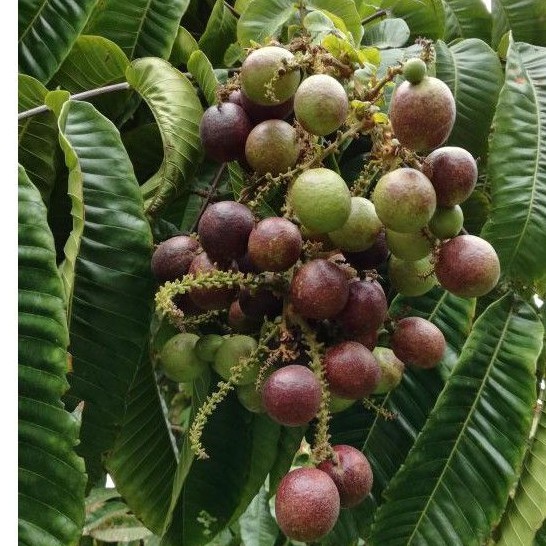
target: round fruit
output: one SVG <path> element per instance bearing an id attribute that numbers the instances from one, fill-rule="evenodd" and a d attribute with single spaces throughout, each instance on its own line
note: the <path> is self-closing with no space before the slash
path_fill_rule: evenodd
<path id="1" fill-rule="evenodd" d="M 287 270 L 295 264 L 300 256 L 303 244 L 303 240 L 300 232 L 296 225 L 284 218 L 278 217 L 269 217 L 259 222 L 249 236 L 248 249 L 250 259 L 260 270 L 278 272 Z"/>
<path id="2" fill-rule="evenodd" d="M 168 378 L 177 382 L 187 382 L 195 380 L 198 377 L 207 369 L 208 364 L 197 356 L 194 348 L 199 336 L 191 333 L 179 333 L 164 344 L 159 356 L 161 367 Z"/>
<path id="3" fill-rule="evenodd" d="M 334 171 L 324 168 L 307 169 L 295 179 L 289 190 L 288 201 L 302 224 L 312 232 L 320 234 L 330 232 L 342 227 L 347 220 L 351 210 L 351 194 L 344 180 Z"/>
<path id="4" fill-rule="evenodd" d="M 299 86 L 294 97 L 294 110 L 296 118 L 305 130 L 315 135 L 324 136 L 338 129 L 345 121 L 349 107 L 348 97 L 342 85 L 334 78 L 325 74 L 318 74 L 307 77 Z"/>
<path id="5" fill-rule="evenodd" d="M 239 302 L 242 312 L 249 317 L 263 319 L 264 315 L 268 318 L 274 318 L 281 314 L 283 304 L 282 299 L 266 288 L 261 287 L 252 292 L 246 288 L 241 289 L 239 296 Z"/>
<path id="6" fill-rule="evenodd" d="M 178 235 L 170 238 L 162 242 L 155 250 L 152 257 L 151 262 L 152 273 L 158 282 L 163 283 L 181 278 L 188 273 L 189 267 L 199 248 L 199 244 L 194 238 L 182 235 Z"/>
<path id="7" fill-rule="evenodd" d="M 291 364 L 273 372 L 264 383 L 262 390 L 262 400 L 267 413 L 274 420 L 285 426 L 301 426 L 312 420 L 316 415 L 320 406 L 321 398 L 321 387 L 320 383 L 311 370 L 301 365 Z"/>
<path id="8" fill-rule="evenodd" d="M 361 344 L 353 341 L 345 341 L 329 348 L 324 355 L 323 365 L 325 370 L 325 375 L 332 393 L 343 398 L 354 399 L 361 399 L 371 394 L 375 389 L 381 377 L 381 371 L 372 353 Z"/>
<path id="9" fill-rule="evenodd" d="M 463 297 L 479 297 L 485 295 L 497 285 L 500 274 L 500 265 L 498 257 L 493 247 L 486 241 L 479 237 L 471 235 L 460 235 L 442 244 L 435 268 L 437 278 L 443 288 L 456 295 Z"/>
<path id="10" fill-rule="evenodd" d="M 238 364 L 242 358 L 247 358 L 256 349 L 257 343 L 255 339 L 246 335 L 235 335 L 225 338 L 222 344 L 217 350 L 214 361 L 213 368 L 223 379 L 228 380 L 232 372 L 232 368 Z M 255 365 L 246 369 L 246 370 L 235 384 L 239 386 L 253 383 L 257 378 L 259 370 L 259 365 Z"/>
<path id="11" fill-rule="evenodd" d="M 208 362 L 214 362 L 215 355 L 218 349 L 223 343 L 224 339 L 221 335 L 217 334 L 207 334 L 200 337 L 195 346 L 195 351 L 199 358 Z"/>
<path id="12" fill-rule="evenodd" d="M 397 232 L 406 233 L 415 232 L 426 226 L 433 215 L 436 207 L 436 194 L 430 180 L 418 170 L 411 168 L 399 168 L 382 176 L 375 187 L 373 198 L 377 215 L 387 228 Z"/>
<path id="13" fill-rule="evenodd" d="M 228 307 L 236 296 L 236 289 L 232 288 L 192 288 L 189 294 L 192 301 L 200 308 L 206 310 L 213 310 L 224 309 Z M 206 252 L 202 252 L 194 258 L 190 266 L 189 273 L 195 275 L 203 273 L 210 272 L 220 269 L 225 270 L 222 268 L 216 267 L 209 257 Z M 232 262 L 230 270 L 236 270 L 236 263 Z"/>
<path id="14" fill-rule="evenodd" d="M 362 344 L 368 349 L 373 352 L 377 344 L 379 335 L 377 330 L 370 330 L 368 331 L 355 334 L 350 336 L 350 340 L 355 341 Z"/>
<path id="15" fill-rule="evenodd" d="M 340 497 L 334 481 L 323 471 L 316 468 L 298 468 L 288 473 L 280 482 L 275 499 L 275 514 L 278 525 L 284 534 L 289 538 L 297 541 L 306 542 L 317 541 L 332 530 L 338 518 L 340 509 Z"/>
<path id="16" fill-rule="evenodd" d="M 343 251 L 357 252 L 366 250 L 372 246 L 376 240 L 383 226 L 376 213 L 375 208 L 372 202 L 365 198 L 356 196 L 351 198 L 351 208 L 349 216 L 347 220 L 342 227 L 329 233 L 329 237 L 334 244 Z"/>
<path id="17" fill-rule="evenodd" d="M 299 155 L 300 149 L 296 130 L 287 122 L 276 119 L 270 119 L 262 122 L 255 126 L 247 137 L 245 148 L 245 156 L 248 163 L 259 175 L 269 174 L 276 176 L 295 166 Z"/>
<path id="18" fill-rule="evenodd" d="M 251 52 L 241 66 L 240 77 L 242 91 L 252 101 L 261 105 L 271 105 L 283 103 L 292 97 L 298 87 L 301 78 L 299 70 L 284 70 L 284 74 L 280 75 L 279 70 L 285 68 L 285 63 L 294 60 L 294 55 L 282 47 L 274 46 L 266 46 Z M 267 93 L 269 88 L 272 93 Z"/>
<path id="19" fill-rule="evenodd" d="M 239 300 L 234 300 L 229 309 L 227 323 L 233 331 L 242 334 L 247 334 L 256 331 L 260 326 L 262 322 L 259 318 L 248 316 L 242 311 Z"/>
<path id="20" fill-rule="evenodd" d="M 286 101 L 276 105 L 267 106 L 258 104 L 252 101 L 241 91 L 240 94 L 240 103 L 253 123 L 259 123 L 266 120 L 275 119 L 284 119 L 292 113 L 294 101 L 292 96 Z"/>
<path id="21" fill-rule="evenodd" d="M 459 147 L 442 147 L 430 153 L 424 161 L 423 166 L 423 172 L 430 180 L 435 188 L 438 206 L 450 207 L 461 203 L 467 199 L 474 189 L 477 181 L 478 171 L 475 159 L 467 150 Z"/>
<path id="22" fill-rule="evenodd" d="M 464 219 L 463 211 L 459 205 L 454 205 L 456 206 L 446 208 L 438 207 L 429 223 L 429 228 L 435 236 L 442 240 L 448 239 L 457 236 L 463 227 Z"/>
<path id="23" fill-rule="evenodd" d="M 401 233 L 387 229 L 386 232 L 386 240 L 388 248 L 396 257 L 403 260 L 414 261 L 423 258 L 431 253 L 433 248 L 433 244 L 427 236 L 421 231 L 410 233 Z"/>
<path id="24" fill-rule="evenodd" d="M 331 394 L 329 404 L 329 411 L 332 413 L 339 413 L 350 407 L 355 404 L 356 400 L 354 399 L 348 399 L 344 398 Z"/>
<path id="25" fill-rule="evenodd" d="M 334 482 L 338 490 L 340 498 L 340 507 L 347 508 L 353 507 L 360 503 L 371 491 L 373 483 L 373 476 L 371 467 L 367 459 L 361 451 L 349 445 L 333 445 L 334 456 L 334 460 L 329 459 L 319 464 L 318 468 L 328 474 Z"/>
<path id="26" fill-rule="evenodd" d="M 239 386 L 236 389 L 236 394 L 239 401 L 247 410 L 253 413 L 264 413 L 265 409 L 262 402 L 261 393 L 257 390 L 255 385 L 251 383 L 247 385 Z"/>
<path id="27" fill-rule="evenodd" d="M 422 59 L 418 58 L 412 58 L 405 62 L 403 66 L 403 75 L 406 80 L 413 84 L 417 84 L 421 82 L 427 73 L 427 68 L 425 63 Z"/>
<path id="28" fill-rule="evenodd" d="M 340 323 L 345 333 L 351 335 L 355 335 L 377 330 L 383 324 L 387 317 L 388 305 L 386 297 L 382 287 L 377 281 L 355 280 L 349 281 L 349 295 L 346 304 L 340 313 L 336 316 L 336 320 Z"/>
<path id="29" fill-rule="evenodd" d="M 373 354 L 381 370 L 381 378 L 373 393 L 376 395 L 386 394 L 398 386 L 402 379 L 405 367 L 404 363 L 397 357 L 391 349 L 383 347 L 377 347 L 373 350 Z"/>
<path id="30" fill-rule="evenodd" d="M 355 268 L 359 270 L 363 270 L 376 269 L 386 262 L 389 254 L 388 248 L 386 244 L 386 235 L 385 230 L 381 230 L 372 246 L 365 251 L 353 253 L 345 251 L 344 255 L 347 261 Z"/>
<path id="31" fill-rule="evenodd" d="M 199 128 L 201 142 L 208 157 L 220 163 L 244 158 L 245 142 L 252 128 L 251 122 L 243 108 L 231 102 L 227 102 L 209 107 L 203 115 Z"/>
<path id="32" fill-rule="evenodd" d="M 394 92 L 391 100 L 389 116 L 395 136 L 402 145 L 412 150 L 421 151 L 432 149 L 437 147 L 447 140 L 455 122 L 456 107 L 454 98 L 448 86 L 437 78 L 425 76 L 421 82 L 415 85 L 407 81 L 398 86 Z"/>
<path id="33" fill-rule="evenodd" d="M 407 365 L 411 365 L 426 369 L 435 367 L 439 363 L 443 356 L 446 348 L 446 342 L 442 332 L 431 322 L 425 319 L 418 317 L 407 317 L 397 322 L 393 333 L 391 337 L 391 346 L 395 355 Z"/>
<path id="34" fill-rule="evenodd" d="M 246 253 L 248 240 L 250 233 L 254 227 L 254 218 L 252 212 L 243 204 L 233 201 L 221 201 L 208 206 L 201 217 L 198 224 L 198 233 L 201 245 L 212 260 L 222 264 L 241 257 Z"/>
<path id="35" fill-rule="evenodd" d="M 341 311 L 347 302 L 349 295 L 349 284 L 343 271 L 336 264 L 324 259 L 315 259 L 305 264 L 294 274 L 290 288 L 290 299 L 295 311 L 303 317 L 322 320 L 334 317 Z"/>
<path id="36" fill-rule="evenodd" d="M 437 280 L 434 274 L 430 256 L 421 259 L 416 261 L 407 261 L 401 260 L 391 255 L 388 267 L 388 274 L 391 282 L 391 286 L 401 294 L 407 296 L 419 296 L 424 294 L 430 290 L 437 284 Z"/>

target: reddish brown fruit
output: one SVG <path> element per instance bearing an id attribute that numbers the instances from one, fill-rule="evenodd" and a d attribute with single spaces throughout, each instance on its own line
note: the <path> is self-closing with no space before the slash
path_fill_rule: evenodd
<path id="1" fill-rule="evenodd" d="M 349 283 L 349 296 L 346 304 L 342 310 L 336 318 L 343 328 L 344 332 L 350 335 L 354 335 L 376 330 L 383 324 L 386 319 L 388 310 L 388 305 L 386 297 L 382 287 L 377 281 L 363 281 L 355 279 Z"/>
<path id="2" fill-rule="evenodd" d="M 471 154 L 465 149 L 458 147 L 442 147 L 429 154 L 423 164 L 423 172 L 431 181 L 435 189 L 438 205 L 444 207 L 451 207 L 461 203 L 467 199 L 474 189 L 477 181 L 478 173 L 476 162 Z"/>
<path id="3" fill-rule="evenodd" d="M 189 294 L 192 301 L 200 308 L 206 310 L 214 310 L 227 308 L 236 296 L 236 290 L 228 288 L 193 288 Z M 194 258 L 190 266 L 189 273 L 195 275 L 219 269 L 210 259 L 206 253 L 203 252 Z M 230 270 L 235 271 L 237 270 L 235 262 L 232 262 Z"/>
<path id="4" fill-rule="evenodd" d="M 340 498 L 336 485 L 327 473 L 316 468 L 298 468 L 288 473 L 281 481 L 276 494 L 275 505 L 275 513 L 278 525 L 287 537 L 302 542 L 310 542 L 318 540 L 331 531 L 335 524 L 339 515 L 340 505 Z"/>
<path id="5" fill-rule="evenodd" d="M 239 297 L 240 306 L 244 314 L 250 317 L 261 318 L 265 316 L 269 318 L 273 318 L 279 315 L 282 311 L 282 299 L 277 296 L 265 288 L 259 288 L 253 294 L 246 288 L 241 290 Z"/>
<path id="6" fill-rule="evenodd" d="M 325 354 L 323 363 L 325 370 L 325 375 L 332 393 L 343 398 L 354 399 L 361 399 L 371 394 L 375 389 L 381 378 L 381 370 L 371 351 L 358 342 L 346 341 L 329 348 Z"/>
<path id="7" fill-rule="evenodd" d="M 418 317 L 407 317 L 397 322 L 394 332 L 391 337 L 391 346 L 394 353 L 404 364 L 411 365 L 427 369 L 435 367 L 443 357 L 446 347 L 446 342 L 441 330 L 428 320 Z"/>
<path id="8" fill-rule="evenodd" d="M 275 217 L 271 217 L 260 221 L 250 235 L 248 243 L 248 249 L 250 260 L 263 271 L 269 271 L 278 272 L 287 270 L 296 263 L 301 253 L 303 242 L 301 234 L 297 226 L 285 218 Z"/>
<path id="9" fill-rule="evenodd" d="M 442 244 L 435 268 L 436 276 L 441 286 L 455 295 L 463 297 L 479 297 L 485 295 L 497 285 L 500 274 L 500 265 L 498 257 L 493 247 L 486 241 L 479 237 L 471 235 L 460 235 Z"/>
<path id="10" fill-rule="evenodd" d="M 294 101 L 293 97 L 282 103 L 270 106 L 258 104 L 252 101 L 241 91 L 240 102 L 250 119 L 256 124 L 269 119 L 284 119 L 292 113 Z"/>
<path id="11" fill-rule="evenodd" d="M 346 303 L 349 295 L 349 285 L 345 273 L 336 265 L 326 259 L 315 259 L 305 264 L 297 271 L 293 277 L 290 289 L 290 299 L 295 311 L 304 317 L 322 320 L 334 317 L 342 310 Z"/>
<path id="12" fill-rule="evenodd" d="M 351 340 L 360 343 L 372 352 L 375 349 L 378 342 L 378 330 L 371 330 L 366 332 L 357 334 L 351 336 Z"/>
<path id="13" fill-rule="evenodd" d="M 381 266 L 386 263 L 389 253 L 386 243 L 386 233 L 383 229 L 378 235 L 375 242 L 369 249 L 359 252 L 344 252 L 346 260 L 355 268 L 359 270 L 364 270 L 377 269 Z"/>
<path id="14" fill-rule="evenodd" d="M 373 476 L 371 467 L 367 459 L 362 452 L 355 448 L 348 445 L 337 445 L 333 447 L 335 460 L 328 460 L 321 463 L 318 467 L 329 475 L 335 483 L 339 493 L 341 507 L 346 508 L 354 507 L 370 494 L 373 483 Z"/>
<path id="15" fill-rule="evenodd" d="M 238 333 L 245 334 L 253 332 L 257 330 L 261 324 L 261 320 L 254 317 L 250 317 L 242 311 L 239 300 L 234 300 L 230 306 L 228 314 L 228 323 L 232 330 Z"/>
<path id="16" fill-rule="evenodd" d="M 204 113 L 201 121 L 199 130 L 202 145 L 208 157 L 220 163 L 244 158 L 244 152 L 246 139 L 252 128 L 251 122 L 243 108 L 231 102 L 227 102 L 222 104 L 211 106 Z"/>
<path id="17" fill-rule="evenodd" d="M 274 420 L 285 426 L 301 426 L 312 420 L 317 414 L 321 400 L 321 384 L 310 369 L 300 365 L 292 364 L 279 369 L 272 373 L 263 385 L 262 394 L 262 400 L 267 413 Z"/>
<path id="18" fill-rule="evenodd" d="M 153 254 L 151 262 L 152 273 L 158 282 L 163 283 L 181 278 L 188 273 L 189 267 L 199 248 L 199 243 L 193 238 L 183 235 L 172 237 L 162 242 L 156 249 Z"/>
<path id="19" fill-rule="evenodd" d="M 200 243 L 211 259 L 220 263 L 227 263 L 232 260 L 242 257 L 246 252 L 249 235 L 254 227 L 254 218 L 251 211 L 245 205 L 232 201 L 221 201 L 208 206 L 199 220 L 198 231 Z"/>

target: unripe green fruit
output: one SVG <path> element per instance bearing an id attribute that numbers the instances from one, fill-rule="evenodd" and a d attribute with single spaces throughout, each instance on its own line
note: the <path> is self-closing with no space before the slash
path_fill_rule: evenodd
<path id="1" fill-rule="evenodd" d="M 399 360 L 391 349 L 384 347 L 376 347 L 372 353 L 378 363 L 381 370 L 381 378 L 376 388 L 373 393 L 374 395 L 386 394 L 398 386 L 402 379 L 405 367 L 404 363 L 400 359 Z"/>
<path id="2" fill-rule="evenodd" d="M 242 335 L 234 335 L 224 339 L 224 341 L 217 351 L 215 357 L 213 368 L 223 379 L 228 380 L 232 371 L 232 367 L 236 366 L 242 358 L 248 357 L 257 346 L 256 340 L 250 336 Z M 258 375 L 259 369 L 259 365 L 256 364 L 247 369 L 239 380 L 234 384 L 239 385 L 246 385 L 255 381 Z"/>
<path id="3" fill-rule="evenodd" d="M 240 75 L 241 87 L 246 96 L 257 104 L 270 105 L 283 103 L 293 96 L 297 89 L 301 78 L 299 70 L 290 70 L 278 76 L 278 70 L 284 68 L 283 60 L 291 62 L 294 58 L 292 53 L 282 47 L 274 46 L 266 46 L 251 52 L 242 64 Z M 274 97 L 267 93 L 269 85 Z"/>
<path id="4" fill-rule="evenodd" d="M 415 232 L 426 226 L 433 215 L 436 207 L 436 196 L 433 185 L 428 178 L 418 170 L 411 168 L 399 168 L 384 175 L 378 182 L 374 191 L 372 199 L 378 216 L 387 228 L 402 233 L 408 233 Z"/>
<path id="5" fill-rule="evenodd" d="M 249 411 L 253 413 L 264 413 L 265 409 L 263 405 L 262 400 L 261 392 L 257 390 L 255 385 L 253 383 L 249 383 L 251 384 L 238 386 L 236 390 L 237 397 L 240 403 Z"/>
<path id="6" fill-rule="evenodd" d="M 194 349 L 195 345 L 199 338 L 196 334 L 188 333 L 180 333 L 173 337 L 165 343 L 160 353 L 160 361 L 161 367 L 168 378 L 177 382 L 187 382 L 195 380 L 198 377 L 207 369 L 208 364 L 198 357 Z"/>
<path id="7" fill-rule="evenodd" d="M 339 248 L 346 251 L 357 252 L 365 250 L 371 247 L 374 243 L 383 226 L 376 213 L 375 208 L 372 202 L 362 197 L 352 197 L 350 214 L 347 220 L 342 227 L 328 234 L 332 242 Z"/>
<path id="8" fill-rule="evenodd" d="M 429 223 L 429 228 L 435 236 L 442 240 L 451 238 L 457 236 L 463 227 L 464 219 L 463 211 L 459 205 L 454 205 L 456 206 L 446 208 L 438 207 Z"/>
<path id="9" fill-rule="evenodd" d="M 407 296 L 419 296 L 424 294 L 430 290 L 437 284 L 437 280 L 434 274 L 431 274 L 433 267 L 429 256 L 417 261 L 407 261 L 401 260 L 391 255 L 388 267 L 389 278 L 393 287 L 401 294 Z"/>
<path id="10" fill-rule="evenodd" d="M 218 349 L 223 343 L 224 339 L 221 335 L 217 334 L 207 334 L 201 337 L 200 337 L 195 346 L 195 350 L 199 358 L 205 361 L 210 362 L 214 362 L 215 356 Z"/>
<path id="11" fill-rule="evenodd" d="M 403 68 L 403 75 L 406 80 L 413 84 L 417 84 L 421 82 L 426 75 L 427 69 L 425 62 L 419 58 L 412 58 L 405 62 Z"/>
<path id="12" fill-rule="evenodd" d="M 296 130 L 287 122 L 275 119 L 271 119 L 260 123 L 253 128 L 246 140 L 245 151 L 246 160 L 253 169 L 260 175 L 268 173 L 275 176 L 295 166 L 298 158 L 300 149 L 298 143 Z"/>
<path id="13" fill-rule="evenodd" d="M 337 413 L 341 412 L 350 407 L 357 401 L 353 399 L 348 399 L 344 398 L 331 394 L 330 398 L 329 409 L 331 413 Z"/>
<path id="14" fill-rule="evenodd" d="M 344 180 L 334 171 L 324 168 L 313 168 L 305 171 L 296 178 L 289 190 L 288 197 L 289 202 L 300 221 L 307 229 L 315 233 L 327 233 L 341 228 L 348 218 L 351 210 L 351 194 Z"/>
<path id="15" fill-rule="evenodd" d="M 388 248 L 397 258 L 408 261 L 416 261 L 429 255 L 433 248 L 433 244 L 426 235 L 420 231 L 412 233 L 401 233 L 387 229 L 386 232 L 386 240 Z"/>
<path id="16" fill-rule="evenodd" d="M 323 74 L 317 74 L 308 77 L 299 85 L 294 98 L 294 110 L 296 118 L 305 130 L 315 135 L 324 136 L 338 129 L 344 122 L 349 108 L 348 97 L 342 85 L 333 77 Z"/>

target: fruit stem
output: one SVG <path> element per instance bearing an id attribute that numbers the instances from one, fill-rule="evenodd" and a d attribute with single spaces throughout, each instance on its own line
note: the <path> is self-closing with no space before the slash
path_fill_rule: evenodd
<path id="1" fill-rule="evenodd" d="M 214 194 L 215 194 L 221 178 L 226 168 L 227 163 L 223 162 L 216 172 L 213 180 L 208 191 L 207 195 L 195 220 L 189 232 L 195 232 L 202 215 L 209 204 Z"/>
<path id="2" fill-rule="evenodd" d="M 361 100 L 365 101 L 374 102 L 378 98 L 381 91 L 384 86 L 394 80 L 396 76 L 402 74 L 402 67 L 401 65 L 397 67 L 390 67 L 387 69 L 387 73 L 377 84 L 364 94 Z"/>

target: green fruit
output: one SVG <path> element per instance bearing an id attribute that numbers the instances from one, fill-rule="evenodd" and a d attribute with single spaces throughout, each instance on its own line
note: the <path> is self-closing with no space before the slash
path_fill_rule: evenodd
<path id="1" fill-rule="evenodd" d="M 251 52 L 242 64 L 240 74 L 241 87 L 246 96 L 254 102 L 263 105 L 271 105 L 283 103 L 293 96 L 300 82 L 301 78 L 299 69 L 287 71 L 282 75 L 278 75 L 278 70 L 283 68 L 285 62 L 294 60 L 294 55 L 282 47 L 274 46 L 266 46 Z M 266 91 L 271 87 L 272 95 Z"/>
<path id="2" fill-rule="evenodd" d="M 388 229 L 402 233 L 416 232 L 425 227 L 433 215 L 436 207 L 436 196 L 433 185 L 428 178 L 418 170 L 411 168 L 400 168 L 386 174 L 378 181 L 373 194 L 373 201 L 378 216 Z"/>
<path id="3" fill-rule="evenodd" d="M 215 356 L 218 349 L 224 341 L 224 339 L 221 335 L 217 334 L 206 334 L 200 338 L 197 342 L 195 346 L 195 351 L 198 357 L 203 360 L 207 362 L 214 362 Z"/>
<path id="4" fill-rule="evenodd" d="M 429 228 L 435 236 L 442 240 L 451 238 L 457 236 L 463 227 L 464 219 L 463 211 L 459 205 L 454 205 L 456 206 L 446 208 L 438 207 L 429 223 Z"/>
<path id="5" fill-rule="evenodd" d="M 331 232 L 342 227 L 349 217 L 351 209 L 351 194 L 344 180 L 334 171 L 324 168 L 313 168 L 305 171 L 296 178 L 289 190 L 288 200 L 295 213 L 301 222 L 308 230 L 318 234 Z"/>
<path id="6" fill-rule="evenodd" d="M 261 392 L 257 390 L 254 383 L 251 383 L 247 385 L 238 386 L 236 390 L 237 397 L 240 403 L 249 411 L 253 413 L 264 413 L 265 409 L 262 402 Z"/>
<path id="7" fill-rule="evenodd" d="M 413 84 L 417 84 L 421 82 L 426 75 L 427 69 L 425 62 L 419 58 L 412 58 L 405 62 L 403 68 L 403 75 L 406 80 Z"/>
<path id="8" fill-rule="evenodd" d="M 349 107 L 348 97 L 342 85 L 333 77 L 323 74 L 308 76 L 299 86 L 294 97 L 294 111 L 296 118 L 305 130 L 315 135 L 324 136 L 336 130 L 344 123 Z"/>
<path id="9" fill-rule="evenodd" d="M 338 413 L 352 406 L 357 400 L 339 397 L 333 394 L 331 394 L 330 398 L 329 409 L 331 413 Z"/>
<path id="10" fill-rule="evenodd" d="M 161 351 L 159 358 L 161 367 L 168 378 L 177 382 L 187 382 L 195 380 L 198 377 L 207 369 L 208 364 L 197 356 L 194 348 L 199 338 L 196 334 L 188 333 L 180 333 L 166 342 Z"/>
<path id="11" fill-rule="evenodd" d="M 419 296 L 424 294 L 430 290 L 437 284 L 437 280 L 434 274 L 431 274 L 433 267 L 429 256 L 416 261 L 403 261 L 391 255 L 388 266 L 388 272 L 392 287 L 397 290 L 400 294 L 407 296 Z"/>
<path id="12" fill-rule="evenodd" d="M 383 347 L 377 347 L 373 350 L 373 354 L 381 369 L 381 379 L 373 394 L 378 395 L 387 393 L 394 389 L 399 384 L 402 379 L 405 367 L 404 363 L 400 359 L 399 360 L 391 349 Z"/>
<path id="13" fill-rule="evenodd" d="M 224 339 L 224 341 L 218 349 L 216 353 L 213 368 L 223 379 L 228 380 L 232 372 L 232 368 L 238 364 L 241 359 L 248 357 L 257 346 L 256 339 L 246 335 L 234 335 Z M 252 383 L 256 380 L 259 370 L 259 365 L 257 364 L 247 369 L 239 380 L 234 383 L 237 385 L 246 385 Z"/>
<path id="14" fill-rule="evenodd" d="M 350 214 L 347 220 L 342 227 L 328 234 L 330 239 L 336 246 L 342 250 L 354 252 L 362 251 L 371 247 L 374 243 L 383 226 L 376 213 L 375 208 L 372 202 L 362 197 L 352 197 Z"/>
<path id="15" fill-rule="evenodd" d="M 421 231 L 413 233 L 401 233 L 387 229 L 386 232 L 386 241 L 389 249 L 398 259 L 409 261 L 416 261 L 429 255 L 433 248 L 433 244 L 426 235 L 424 235 Z"/>

